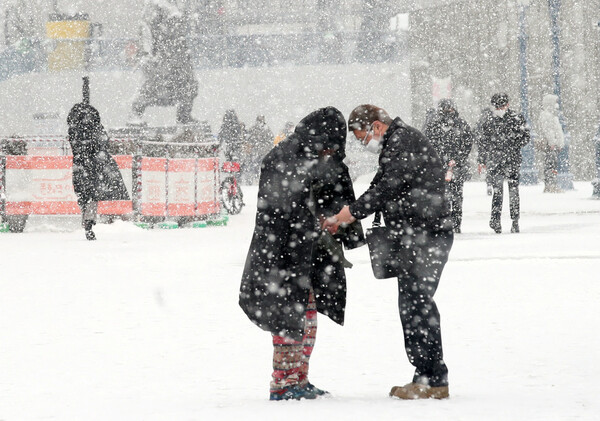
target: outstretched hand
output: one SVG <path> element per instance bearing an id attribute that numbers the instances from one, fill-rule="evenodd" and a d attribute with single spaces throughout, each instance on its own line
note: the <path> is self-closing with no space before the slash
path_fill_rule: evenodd
<path id="1" fill-rule="evenodd" d="M 331 234 L 335 234 L 340 226 L 350 224 L 357 220 L 351 214 L 349 210 L 349 206 L 344 206 L 338 214 L 334 216 L 328 218 L 324 221 L 322 225 L 322 229 L 329 231 Z"/>

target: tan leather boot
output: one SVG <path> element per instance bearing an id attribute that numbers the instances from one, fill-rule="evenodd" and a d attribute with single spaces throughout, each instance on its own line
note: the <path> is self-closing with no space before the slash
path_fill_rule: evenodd
<path id="1" fill-rule="evenodd" d="M 433 387 L 415 383 L 410 383 L 404 386 L 395 386 L 391 389 L 390 394 L 391 397 L 408 400 L 421 399 L 442 399 L 449 398 L 449 387 L 447 386 Z"/>

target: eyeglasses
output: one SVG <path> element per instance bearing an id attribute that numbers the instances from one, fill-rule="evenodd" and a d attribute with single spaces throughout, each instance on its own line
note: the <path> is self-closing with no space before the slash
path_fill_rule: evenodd
<path id="1" fill-rule="evenodd" d="M 359 140 L 360 140 L 363 145 L 364 145 L 367 139 L 370 134 L 373 134 L 373 130 L 372 127 L 368 130 L 367 130 L 365 135 L 363 139 L 362 140 L 358 139 Z"/>

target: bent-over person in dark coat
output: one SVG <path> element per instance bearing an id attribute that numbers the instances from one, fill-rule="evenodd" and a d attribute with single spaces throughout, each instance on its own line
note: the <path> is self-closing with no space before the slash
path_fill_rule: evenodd
<path id="1" fill-rule="evenodd" d="M 351 249 L 365 243 L 360 223 L 354 224 L 333 237 L 320 231 L 320 221 L 336 213 L 346 204 L 354 201 L 354 193 L 347 167 L 342 163 L 347 132 L 344 118 L 340 111 L 330 106 L 313 112 L 302 120 L 291 135 L 270 151 L 262 161 L 254 232 L 242 278 L 239 300 L 240 306 L 253 323 L 272 334 L 274 350 L 270 400 L 312 399 L 327 392 L 313 386 L 308 379 L 308 367 L 316 333 L 316 313 L 320 312 L 339 324 L 343 324 L 346 299 L 345 261 L 341 245 Z"/>

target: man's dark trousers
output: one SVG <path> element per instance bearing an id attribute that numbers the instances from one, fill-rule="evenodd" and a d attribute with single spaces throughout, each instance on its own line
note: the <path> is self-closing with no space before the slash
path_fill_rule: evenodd
<path id="1" fill-rule="evenodd" d="M 399 310 L 402 323 L 406 352 L 409 360 L 416 368 L 413 382 L 436 387 L 448 385 L 448 370 L 443 360 L 443 354 L 439 311 L 433 298 L 453 243 L 453 232 L 444 232 L 439 234 L 427 233 L 415 234 L 410 247 L 411 257 L 402 274 L 398 277 L 399 295 Z"/>
<path id="2" fill-rule="evenodd" d="M 491 170 L 491 177 L 493 189 L 492 206 L 491 219 L 499 221 L 501 217 L 503 198 L 503 189 L 504 179 L 506 179 L 508 183 L 509 196 L 510 214 L 512 220 L 518 220 L 520 216 L 520 208 L 519 185 L 520 178 L 519 169 L 520 166 L 509 166 L 496 168 Z"/>

